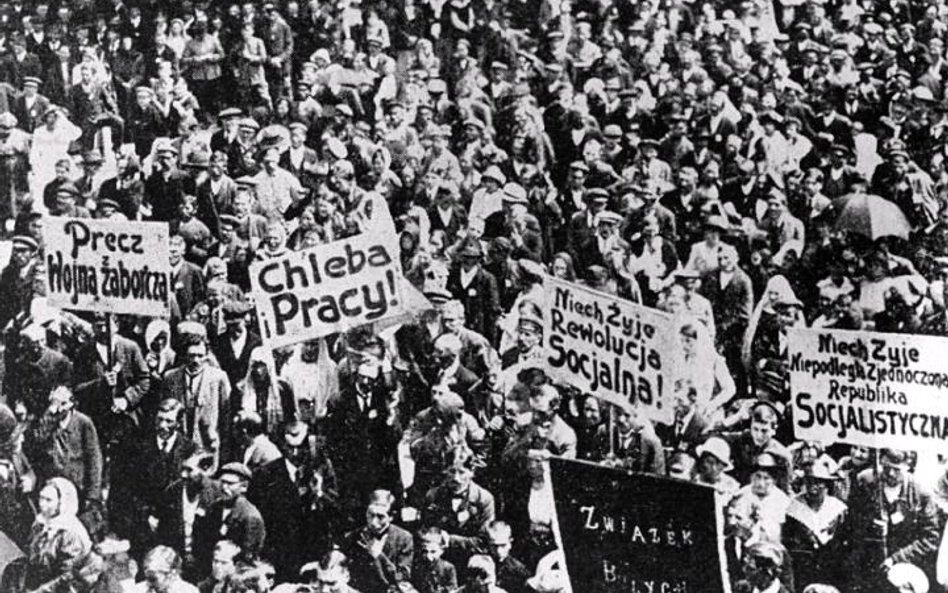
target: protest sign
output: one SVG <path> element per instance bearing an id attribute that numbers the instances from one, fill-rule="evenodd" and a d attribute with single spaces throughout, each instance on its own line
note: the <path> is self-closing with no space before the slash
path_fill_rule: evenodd
<path id="1" fill-rule="evenodd" d="M 170 316 L 170 281 L 171 267 L 168 255 L 169 230 L 167 223 L 153 223 L 53 217 L 44 226 L 45 261 L 49 304 L 68 309 L 123 314 L 165 317 Z"/>
<path id="2" fill-rule="evenodd" d="M 723 551 L 722 519 L 713 488 L 670 478 L 627 472 L 590 463 L 552 458 L 549 462 L 560 536 L 573 589 L 589 593 L 720 593 L 730 591 Z"/>
<path id="3" fill-rule="evenodd" d="M 590 392 L 618 404 L 638 401 L 652 421 L 671 422 L 673 410 L 670 400 L 671 355 L 674 348 L 674 324 L 670 315 L 569 282 L 547 276 L 545 280 L 546 310 L 544 314 L 544 334 L 547 362 L 554 376 L 586 392 Z"/>
<path id="4" fill-rule="evenodd" d="M 788 360 L 795 435 L 797 439 L 881 448 L 886 447 L 944 452 L 948 443 L 948 368 L 943 361 L 948 348 L 948 338 L 905 334 L 800 328 L 789 330 Z"/>
<path id="5" fill-rule="evenodd" d="M 252 294 L 257 309 L 262 339 L 269 347 L 274 348 L 320 337 L 402 313 L 404 306 L 398 246 L 393 233 L 372 232 L 255 263 L 250 268 Z"/>

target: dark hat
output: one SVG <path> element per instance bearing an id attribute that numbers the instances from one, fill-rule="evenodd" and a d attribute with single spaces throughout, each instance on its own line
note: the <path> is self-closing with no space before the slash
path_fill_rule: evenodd
<path id="1" fill-rule="evenodd" d="M 769 110 L 762 113 L 760 117 L 761 122 L 769 121 L 777 125 L 783 124 L 784 120 L 783 116 L 776 112 L 777 111 Z"/>
<path id="2" fill-rule="evenodd" d="M 25 76 L 22 81 L 23 86 L 30 84 L 37 86 L 40 86 L 42 82 L 40 78 L 33 76 Z"/>
<path id="3" fill-rule="evenodd" d="M 437 305 L 443 304 L 452 299 L 452 294 L 444 288 L 439 286 L 435 286 L 431 287 L 426 287 L 423 294 L 431 303 Z"/>
<path id="4" fill-rule="evenodd" d="M 11 241 L 13 245 L 18 245 L 22 247 L 25 247 L 35 252 L 39 247 L 35 239 L 27 235 L 16 235 L 12 237 Z"/>
<path id="5" fill-rule="evenodd" d="M 765 407 L 773 411 L 777 419 L 781 418 L 783 414 L 783 410 L 778 405 L 773 402 L 769 400 L 763 399 L 759 399 L 754 402 L 751 408 L 751 414 L 759 408 Z"/>
<path id="6" fill-rule="evenodd" d="M 463 257 L 483 257 L 483 250 L 479 240 L 472 239 L 466 241 L 459 250 L 459 255 Z"/>
<path id="7" fill-rule="evenodd" d="M 240 187 L 247 188 L 256 188 L 257 182 L 253 177 L 245 175 L 235 179 L 235 183 Z"/>
<path id="8" fill-rule="evenodd" d="M 91 150 L 84 153 L 83 158 L 83 164 L 99 164 L 103 163 L 103 158 L 101 154 L 96 150 Z"/>
<path id="9" fill-rule="evenodd" d="M 607 190 L 603 188 L 592 188 L 585 191 L 584 199 L 588 201 L 608 201 L 609 197 L 609 194 Z"/>
<path id="10" fill-rule="evenodd" d="M 502 236 L 494 237 L 490 242 L 489 249 L 493 251 L 497 251 L 508 254 L 512 251 L 512 245 L 511 240 L 507 238 Z"/>
<path id="11" fill-rule="evenodd" d="M 851 150 L 848 146 L 838 143 L 834 143 L 830 149 L 832 153 L 841 153 L 845 155 L 851 155 Z"/>
<path id="12" fill-rule="evenodd" d="M 696 271 L 688 268 L 684 268 L 674 273 L 675 280 L 695 280 L 700 279 L 700 274 Z"/>
<path id="13" fill-rule="evenodd" d="M 99 200 L 97 205 L 99 209 L 103 209 L 106 207 L 111 207 L 115 209 L 119 209 L 120 207 L 119 203 L 116 200 L 109 198 Z"/>
<path id="14" fill-rule="evenodd" d="M 184 167 L 198 169 L 205 169 L 209 166 L 210 160 L 210 156 L 205 150 L 195 150 L 188 154 L 186 161 L 181 165 Z"/>
<path id="15" fill-rule="evenodd" d="M 221 467 L 217 475 L 221 477 L 228 474 L 236 476 L 248 482 L 252 477 L 252 472 L 245 464 L 237 462 L 230 462 Z"/>
<path id="16" fill-rule="evenodd" d="M 65 182 L 56 189 L 55 195 L 67 195 L 75 197 L 79 195 L 79 191 L 76 185 L 71 182 Z"/>
<path id="17" fill-rule="evenodd" d="M 908 452 L 887 448 L 881 451 L 880 456 L 880 461 L 898 465 L 905 465 L 910 464 L 911 460 Z"/>
<path id="18" fill-rule="evenodd" d="M 658 149 L 660 143 L 656 140 L 651 138 L 645 138 L 640 141 L 640 145 L 641 149 L 648 148 Z"/>
<path id="19" fill-rule="evenodd" d="M 239 226 L 240 220 L 236 216 L 228 214 L 223 214 L 219 216 L 220 225 L 223 227 L 231 227 L 235 228 Z"/>

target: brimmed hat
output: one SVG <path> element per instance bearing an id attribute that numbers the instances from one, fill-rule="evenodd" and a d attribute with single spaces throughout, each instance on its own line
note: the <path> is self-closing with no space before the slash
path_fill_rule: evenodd
<path id="1" fill-rule="evenodd" d="M 230 118 L 239 117 L 243 115 L 243 111 L 241 109 L 234 107 L 229 107 L 222 110 L 218 113 L 218 119 L 226 119 Z"/>
<path id="2" fill-rule="evenodd" d="M 706 454 L 710 455 L 714 457 L 724 464 L 726 471 L 732 468 L 731 453 L 731 449 L 729 445 L 723 438 L 717 437 L 710 437 L 702 444 L 696 448 L 696 454 L 699 458 Z"/>
<path id="3" fill-rule="evenodd" d="M 813 461 L 810 465 L 805 468 L 804 474 L 805 478 L 815 480 L 830 482 L 835 482 L 837 479 L 835 467 L 831 467 L 831 464 L 835 465 L 830 458 L 820 457 Z"/>
<path id="4" fill-rule="evenodd" d="M 22 80 L 23 87 L 29 84 L 37 86 L 37 87 L 41 85 L 42 81 L 39 77 L 33 76 L 25 76 Z"/>
<path id="5" fill-rule="evenodd" d="M 241 129 L 249 130 L 253 130 L 255 132 L 260 130 L 260 124 L 255 119 L 247 117 L 243 117 L 240 121 L 238 125 Z"/>
<path id="6" fill-rule="evenodd" d="M 13 245 L 18 245 L 22 247 L 25 247 L 33 251 L 37 250 L 39 246 L 35 239 L 30 236 L 26 235 L 16 235 L 12 237 L 11 241 Z"/>
<path id="7" fill-rule="evenodd" d="M 484 257 L 483 249 L 479 241 L 475 239 L 465 241 L 458 252 L 461 257 Z"/>
<path id="8" fill-rule="evenodd" d="M 484 179 L 491 179 L 497 181 L 502 187 L 506 182 L 506 177 L 497 165 L 491 165 L 482 173 L 481 178 Z"/>
<path id="9" fill-rule="evenodd" d="M 182 167 L 198 169 L 207 169 L 210 163 L 210 154 L 204 150 L 196 150 L 189 153 L 185 161 L 182 165 Z"/>
<path id="10" fill-rule="evenodd" d="M 248 303 L 241 300 L 230 299 L 223 305 L 223 313 L 225 320 L 231 320 L 242 319 L 251 309 Z"/>
<path id="11" fill-rule="evenodd" d="M 760 453 L 754 460 L 752 466 L 753 471 L 766 471 L 772 473 L 783 470 L 783 467 L 775 456 L 770 453 Z"/>
<path id="12" fill-rule="evenodd" d="M 584 200 L 589 201 L 608 201 L 609 197 L 609 192 L 603 188 L 590 188 L 585 192 L 584 196 Z"/>
<path id="13" fill-rule="evenodd" d="M 5 112 L 0 115 L 0 128 L 7 129 L 11 129 L 16 127 L 18 122 L 16 118 L 11 112 Z"/>
<path id="14" fill-rule="evenodd" d="M 230 462 L 221 467 L 217 475 L 219 477 L 226 475 L 233 475 L 248 481 L 252 478 L 252 472 L 245 464 L 237 462 Z"/>
<path id="15" fill-rule="evenodd" d="M 597 226 L 602 223 L 618 225 L 623 221 L 623 217 L 617 213 L 607 210 L 598 213 L 594 217 L 594 225 Z"/>
<path id="16" fill-rule="evenodd" d="M 923 570 L 917 566 L 905 562 L 894 564 L 886 574 L 886 578 L 893 587 L 900 591 L 908 590 L 912 593 L 928 593 L 930 587 L 930 583 L 928 578 Z"/>
<path id="17" fill-rule="evenodd" d="M 526 190 L 522 186 L 516 183 L 508 183 L 504 186 L 503 191 L 502 200 L 507 203 L 528 205 Z"/>

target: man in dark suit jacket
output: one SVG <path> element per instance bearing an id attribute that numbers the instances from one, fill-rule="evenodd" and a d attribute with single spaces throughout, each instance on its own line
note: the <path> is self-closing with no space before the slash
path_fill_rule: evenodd
<path id="1" fill-rule="evenodd" d="M 444 558 L 457 566 L 466 566 L 470 555 L 484 552 L 484 538 L 487 527 L 495 520 L 495 503 L 493 495 L 473 481 L 474 452 L 462 445 L 450 451 L 447 456 L 448 464 L 443 483 L 427 493 L 422 511 L 422 523 L 443 529 L 449 536 L 449 544 Z"/>
<path id="2" fill-rule="evenodd" d="M 17 88 L 21 87 L 26 77 L 39 77 L 42 72 L 41 62 L 37 56 L 27 51 L 25 36 L 20 32 L 16 32 L 11 35 L 10 42 L 12 49 L 3 62 L 3 79 Z"/>
<path id="3" fill-rule="evenodd" d="M 209 476 L 214 463 L 214 454 L 204 450 L 198 450 L 180 463 L 181 478 L 171 483 L 161 494 L 156 506 L 145 510 L 150 531 L 149 536 L 153 543 L 143 546 L 146 550 L 156 544 L 166 545 L 181 552 L 184 563 L 183 575 L 190 582 L 196 580 L 198 573 L 194 555 L 194 529 L 197 523 L 207 516 L 213 505 L 224 495 L 220 484 Z M 193 510 L 186 513 L 186 505 Z M 210 567 L 203 567 L 205 571 Z"/>
<path id="4" fill-rule="evenodd" d="M 443 181 L 437 190 L 435 202 L 426 210 L 431 226 L 430 231 L 441 231 L 445 234 L 444 241 L 445 245 L 450 245 L 456 242 L 459 233 L 467 227 L 467 213 L 458 203 L 459 188 L 455 183 L 448 181 Z"/>
<path id="5" fill-rule="evenodd" d="M 684 451 L 694 455 L 696 447 L 705 441 L 710 425 L 706 417 L 696 409 L 695 402 L 697 392 L 694 387 L 690 387 L 686 390 L 679 390 L 675 395 L 675 417 L 670 425 L 656 424 L 656 432 L 665 446 L 677 451 Z"/>
<path id="6" fill-rule="evenodd" d="M 226 155 L 219 153 L 213 153 L 210 158 L 208 166 L 208 175 L 194 188 L 198 203 L 197 216 L 211 231 L 213 236 L 217 237 L 221 226 L 220 216 L 233 214 L 233 204 L 237 191 L 237 183 L 225 173 L 227 162 Z"/>
<path id="7" fill-rule="evenodd" d="M 289 124 L 290 134 L 290 148 L 281 155 L 278 165 L 291 173 L 300 180 L 301 185 L 311 193 L 317 186 L 316 171 L 319 161 L 317 152 L 304 144 L 308 131 L 306 124 L 299 122 Z"/>
<path id="8" fill-rule="evenodd" d="M 468 240 L 459 250 L 460 265 L 453 267 L 449 274 L 446 287 L 453 297 L 464 304 L 465 312 L 465 327 L 482 335 L 493 343 L 497 333 L 497 320 L 502 313 L 496 279 L 488 272 L 481 267 L 483 252 L 478 240 Z"/>
<path id="9" fill-rule="evenodd" d="M 136 425 L 144 418 L 139 406 L 150 387 L 150 372 L 139 347 L 135 342 L 118 334 L 118 328 L 114 316 L 98 313 L 94 316 L 93 327 L 94 339 L 82 345 L 77 352 L 74 365 L 76 386 L 75 391 L 81 410 L 93 419 L 104 442 L 121 440 L 125 432 L 131 428 L 130 423 Z"/>
<path id="10" fill-rule="evenodd" d="M 197 445 L 180 431 L 180 416 L 183 410 L 182 404 L 176 399 L 166 399 L 159 404 L 153 424 L 149 429 L 127 441 L 125 447 L 115 448 L 111 473 L 111 487 L 108 500 L 110 528 L 123 537 L 134 539 L 147 549 L 149 543 L 147 518 L 162 504 L 162 497 L 167 488 L 179 478 L 181 464 L 197 451 Z"/>
<path id="11" fill-rule="evenodd" d="M 260 511 L 272 536 L 265 543 L 264 556 L 273 562 L 278 580 L 294 578 L 303 564 L 311 558 L 307 555 L 303 498 L 302 491 L 308 484 L 313 470 L 312 455 L 308 430 L 306 425 L 300 422 L 293 422 L 287 427 L 278 443 L 282 456 L 262 466 L 255 471 L 248 491 L 248 498 Z"/>
<path id="12" fill-rule="evenodd" d="M 352 586 L 361 593 L 384 593 L 399 588 L 400 583 L 410 583 L 413 558 L 413 539 L 409 532 L 392 523 L 393 507 L 396 498 L 387 490 L 376 490 L 370 496 L 366 512 L 366 525 L 347 534 L 342 549 L 351 562 L 349 566 Z"/>
<path id="13" fill-rule="evenodd" d="M 262 343 L 260 338 L 247 327 L 247 319 L 250 309 L 249 305 L 242 301 L 228 300 L 223 305 L 223 315 L 226 326 L 226 330 L 222 335 L 210 337 L 211 347 L 221 369 L 227 374 L 232 386 L 237 386 L 247 375 L 251 351 Z"/>
<path id="14" fill-rule="evenodd" d="M 169 241 L 169 257 L 172 269 L 171 275 L 172 287 L 179 307 L 182 312 L 189 312 L 198 303 L 206 299 L 205 288 L 205 281 L 201 269 L 192 263 L 184 260 L 184 255 L 186 251 L 186 242 L 180 235 L 173 235 Z"/>
<path id="15" fill-rule="evenodd" d="M 0 330 L 6 328 L 10 321 L 23 313 L 28 313 L 34 297 L 46 295 L 46 285 L 44 267 L 39 252 L 39 246 L 36 240 L 26 235 L 18 235 L 12 238 L 12 251 L 9 261 L 0 273 Z"/>
<path id="16" fill-rule="evenodd" d="M 231 462 L 223 466 L 217 474 L 224 495 L 213 503 L 204 517 L 194 523 L 194 557 L 199 574 L 207 577 L 214 547 L 219 539 L 229 539 L 241 547 L 241 560 L 252 562 L 260 556 L 266 539 L 266 529 L 264 520 L 258 509 L 245 497 L 252 474 L 243 463 Z M 275 533 L 274 537 L 281 537 L 280 533 Z"/>
<path id="17" fill-rule="evenodd" d="M 49 99 L 37 92 L 42 81 L 36 76 L 25 76 L 23 80 L 23 93 L 15 99 L 13 113 L 17 118 L 20 128 L 27 132 L 32 133 L 36 127 L 40 126 L 43 118 L 50 106 Z"/>
<path id="18" fill-rule="evenodd" d="M 703 277 L 700 293 L 711 302 L 716 326 L 716 338 L 718 349 L 725 357 L 729 369 L 734 372 L 739 395 L 747 384 L 742 370 L 741 348 L 754 303 L 753 287 L 749 276 L 739 267 L 737 250 L 729 245 L 722 245 L 719 254 L 719 270 Z"/>
<path id="19" fill-rule="evenodd" d="M 55 388 L 61 386 L 71 387 L 73 382 L 73 366 L 68 357 L 46 346 L 46 328 L 32 323 L 20 332 L 19 341 L 13 360 L 7 364 L 4 380 L 4 387 L 10 405 L 15 409 L 17 404 L 22 403 L 28 414 L 35 418 L 41 417 L 47 409 L 49 393 Z"/>

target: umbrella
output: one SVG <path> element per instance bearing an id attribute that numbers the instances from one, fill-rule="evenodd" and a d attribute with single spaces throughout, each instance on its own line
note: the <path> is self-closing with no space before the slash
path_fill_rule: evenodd
<path id="1" fill-rule="evenodd" d="M 847 231 L 858 234 L 873 240 L 883 237 L 892 236 L 907 239 L 911 230 L 911 226 L 900 208 L 895 204 L 878 196 L 870 194 L 851 194 L 837 199 L 834 203 L 834 207 L 838 212 L 835 227 L 836 231 Z"/>

